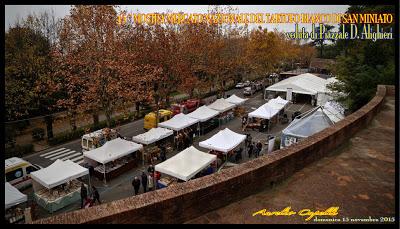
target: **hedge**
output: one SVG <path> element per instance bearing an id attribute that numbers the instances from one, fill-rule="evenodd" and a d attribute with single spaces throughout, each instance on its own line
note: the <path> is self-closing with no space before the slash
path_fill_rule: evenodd
<path id="1" fill-rule="evenodd" d="M 24 145 L 17 145 L 13 147 L 6 147 L 5 150 L 5 158 L 16 157 L 21 157 L 34 151 L 34 147 L 33 144 L 26 144 Z"/>
<path id="2" fill-rule="evenodd" d="M 100 121 L 97 125 L 94 125 L 94 124 L 81 127 L 74 131 L 70 131 L 59 134 L 51 139 L 48 140 L 48 144 L 52 146 L 67 142 L 73 140 L 81 138 L 85 133 L 88 128 L 91 132 L 107 127 L 107 122 L 105 119 L 104 121 Z M 125 115 L 121 115 L 111 119 L 111 127 L 114 127 L 118 125 L 116 124 L 124 124 L 128 123 L 132 121 L 134 117 L 134 112 L 130 113 L 127 118 Z M 146 110 L 148 111 L 143 111 L 142 110 L 140 118 L 144 114 L 150 112 L 150 110 Z"/>

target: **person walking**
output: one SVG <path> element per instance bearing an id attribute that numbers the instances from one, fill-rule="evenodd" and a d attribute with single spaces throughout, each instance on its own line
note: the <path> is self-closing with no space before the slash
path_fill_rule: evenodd
<path id="1" fill-rule="evenodd" d="M 92 191 L 93 201 L 93 205 L 96 201 L 97 200 L 100 205 L 101 203 L 99 193 L 95 186 L 92 186 Z"/>
<path id="2" fill-rule="evenodd" d="M 166 160 L 166 149 L 164 145 L 163 144 L 160 148 L 160 158 L 162 162 Z"/>
<path id="3" fill-rule="evenodd" d="M 251 157 L 254 149 L 254 145 L 251 141 L 249 144 L 248 155 L 250 159 Z"/>
<path id="4" fill-rule="evenodd" d="M 137 176 L 133 179 L 132 184 L 132 185 L 134 188 L 135 195 L 138 195 L 139 190 L 140 186 L 140 182 L 141 183 L 138 177 Z"/>
<path id="5" fill-rule="evenodd" d="M 153 176 L 147 175 L 148 189 L 149 191 L 153 191 L 154 185 L 154 180 L 153 179 L 155 178 L 151 177 Z"/>
<path id="6" fill-rule="evenodd" d="M 259 142 L 256 144 L 257 151 L 258 153 L 257 158 L 259 156 L 262 150 L 262 145 L 261 141 L 257 141 Z"/>
<path id="7" fill-rule="evenodd" d="M 153 175 L 154 171 L 154 168 L 152 164 L 150 164 L 147 170 L 148 172 L 149 173 L 151 174 L 149 175 Z"/>
<path id="8" fill-rule="evenodd" d="M 147 191 L 147 186 L 148 182 L 146 173 L 144 172 L 142 172 L 141 179 L 142 184 L 143 188 L 143 193 L 146 193 Z"/>
<path id="9" fill-rule="evenodd" d="M 85 187 L 84 183 L 81 183 L 81 193 L 80 191 L 81 199 L 81 208 L 83 208 L 86 200 L 88 196 L 87 188 Z"/>

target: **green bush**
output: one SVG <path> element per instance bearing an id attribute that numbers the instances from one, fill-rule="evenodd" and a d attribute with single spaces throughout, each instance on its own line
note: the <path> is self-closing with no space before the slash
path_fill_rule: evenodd
<path id="1" fill-rule="evenodd" d="M 35 141 L 39 141 L 44 139 L 45 134 L 45 130 L 42 128 L 37 127 L 39 128 L 34 128 L 32 131 L 32 137 Z"/>
<path id="2" fill-rule="evenodd" d="M 79 139 L 85 134 L 85 130 L 89 128 L 92 132 L 97 130 L 102 129 L 107 127 L 107 123 L 106 120 L 98 122 L 98 125 L 90 125 L 78 128 L 77 130 L 73 131 L 66 132 L 59 134 L 51 139 L 47 140 L 50 146 L 61 144 L 72 140 Z M 135 113 L 129 113 L 128 118 L 124 115 L 117 117 L 111 119 L 111 128 L 116 126 L 119 122 L 119 124 L 123 124 L 128 123 L 133 120 L 134 114 Z"/>
<path id="3" fill-rule="evenodd" d="M 274 146 L 274 150 L 278 150 L 280 147 L 281 140 L 280 137 L 276 137 L 275 140 Z"/>
<path id="4" fill-rule="evenodd" d="M 23 145 L 17 145 L 14 147 L 9 147 L 5 148 L 5 158 L 16 157 L 21 157 L 29 153 L 33 152 L 34 147 L 33 144 L 27 144 Z"/>
<path id="5" fill-rule="evenodd" d="M 15 124 L 16 129 L 19 131 L 23 131 L 24 130 L 30 125 L 30 121 L 29 120 L 26 120 L 18 122 Z"/>
<path id="6" fill-rule="evenodd" d="M 81 138 L 82 134 L 83 136 L 85 132 L 85 129 L 83 128 L 78 128 L 77 130 L 68 132 L 65 132 L 53 137 L 53 138 L 48 140 L 49 145 L 55 145 L 67 142 L 73 140 Z"/>

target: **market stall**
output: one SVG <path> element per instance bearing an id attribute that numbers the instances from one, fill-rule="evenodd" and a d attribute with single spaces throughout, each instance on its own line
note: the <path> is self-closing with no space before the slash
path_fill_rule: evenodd
<path id="1" fill-rule="evenodd" d="M 215 155 L 208 154 L 198 150 L 192 146 L 187 148 L 169 159 L 155 166 L 155 171 L 162 173 L 183 181 L 187 181 L 189 180 L 210 166 L 217 159 Z M 164 187 L 172 184 L 178 181 L 166 178 L 162 178 L 158 181 L 159 183 L 159 187 Z"/>
<path id="2" fill-rule="evenodd" d="M 89 174 L 89 170 L 69 160 L 63 161 L 58 159 L 52 164 L 46 168 L 36 171 L 31 173 L 32 182 L 34 191 L 34 197 L 37 203 L 51 213 L 80 200 L 80 190 L 82 182 L 77 179 Z"/>
<path id="3" fill-rule="evenodd" d="M 244 129 L 249 128 L 253 129 L 258 128 L 261 130 L 265 130 L 269 128 L 270 124 L 274 123 L 278 121 L 278 114 L 283 113 L 285 108 L 289 102 L 289 101 L 285 100 L 278 96 L 277 98 L 272 99 L 258 108 L 252 112 L 251 111 L 248 115 L 252 120 L 244 127 L 246 128 Z"/>
<path id="4" fill-rule="evenodd" d="M 223 124 L 228 122 L 234 118 L 234 114 L 233 110 L 236 106 L 237 105 L 228 102 L 223 98 L 219 98 L 207 107 L 220 112 L 219 117 L 218 115 L 219 120 L 219 124 Z"/>
<path id="5" fill-rule="evenodd" d="M 216 154 L 221 160 L 226 161 L 229 157 L 234 155 L 234 149 L 240 145 L 246 139 L 246 135 L 239 134 L 230 130 L 230 129 L 226 128 L 225 129 L 220 131 L 207 140 L 200 142 L 199 141 L 199 146 L 211 150 L 209 153 L 211 153 Z"/>
<path id="6" fill-rule="evenodd" d="M 176 115 L 171 119 L 167 121 L 158 124 L 161 128 L 162 127 L 173 130 L 174 132 L 174 140 L 175 148 L 179 149 L 186 148 L 185 145 L 186 146 L 191 143 L 193 139 L 196 132 L 195 130 L 197 129 L 195 124 L 196 124 L 200 121 L 187 115 L 181 113 Z"/>
<path id="7" fill-rule="evenodd" d="M 158 128 L 153 128 L 148 131 L 145 133 L 135 136 L 132 137 L 132 141 L 143 144 L 144 148 L 141 160 L 143 161 L 143 165 L 146 160 L 149 164 L 153 160 L 151 159 L 157 157 L 158 159 L 160 153 L 160 149 L 157 145 L 165 145 L 167 150 L 167 152 L 169 152 L 173 150 L 172 146 L 170 143 L 174 140 L 169 138 L 173 138 L 173 130 L 170 130 L 165 128 L 157 127 Z"/>
<path id="8" fill-rule="evenodd" d="M 302 140 L 303 139 L 308 137 L 334 124 L 321 106 L 318 107 L 313 109 L 302 115 L 302 117 L 294 119 L 283 131 L 282 129 L 281 143 L 280 148 L 284 148 Z"/>
<path id="9" fill-rule="evenodd" d="M 139 159 L 137 151 L 142 150 L 143 146 L 139 144 L 119 138 L 115 139 L 107 142 L 102 146 L 93 150 L 89 151 L 83 153 L 84 157 L 84 161 L 94 168 L 94 174 L 98 179 L 106 181 L 118 176 L 127 171 L 128 171 L 137 166 Z"/>
<path id="10" fill-rule="evenodd" d="M 198 127 L 199 131 L 199 135 L 201 135 L 210 131 L 217 127 L 218 127 L 218 118 L 216 118 L 220 113 L 221 112 L 212 109 L 204 105 L 203 105 L 187 115 L 188 116 L 195 119 L 199 120 Z"/>
<path id="11" fill-rule="evenodd" d="M 232 95 L 225 100 L 230 103 L 237 105 L 236 106 L 234 110 L 235 116 L 240 117 L 238 116 L 243 116 L 245 113 L 246 112 L 244 107 L 240 105 L 242 105 L 249 99 L 247 98 L 244 99 L 239 97 L 234 94 Z"/>
<path id="12" fill-rule="evenodd" d="M 5 184 L 5 219 L 10 223 L 15 223 L 20 222 L 24 220 L 24 207 L 21 207 L 22 204 L 27 202 L 27 195 L 26 195 L 22 193 L 16 188 L 9 183 L 7 181 Z"/>

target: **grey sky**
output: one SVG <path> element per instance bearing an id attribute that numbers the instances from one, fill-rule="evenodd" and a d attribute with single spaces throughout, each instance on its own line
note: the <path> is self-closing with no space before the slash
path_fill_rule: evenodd
<path id="1" fill-rule="evenodd" d="M 348 7 L 347 5 L 292 5 L 294 6 L 286 5 L 232 5 L 233 8 L 237 8 L 240 13 L 316 13 L 344 13 Z M 37 14 L 46 11 L 54 11 L 55 16 L 61 18 L 68 14 L 71 7 L 70 5 L 5 5 L 5 30 L 8 30 L 9 26 L 12 25 L 19 19 L 25 18 L 28 14 L 33 13 Z M 206 5 L 161 5 L 157 6 L 151 5 L 121 5 L 120 9 L 135 13 L 135 12 L 139 11 L 140 13 L 167 12 L 167 10 L 174 12 L 197 13 L 206 13 L 210 7 Z M 260 24 L 264 27 L 271 29 L 276 28 L 280 31 L 294 31 L 294 25 L 290 24 Z M 308 24 L 304 27 L 309 28 L 312 26 Z M 258 27 L 258 24 L 254 25 Z"/>

